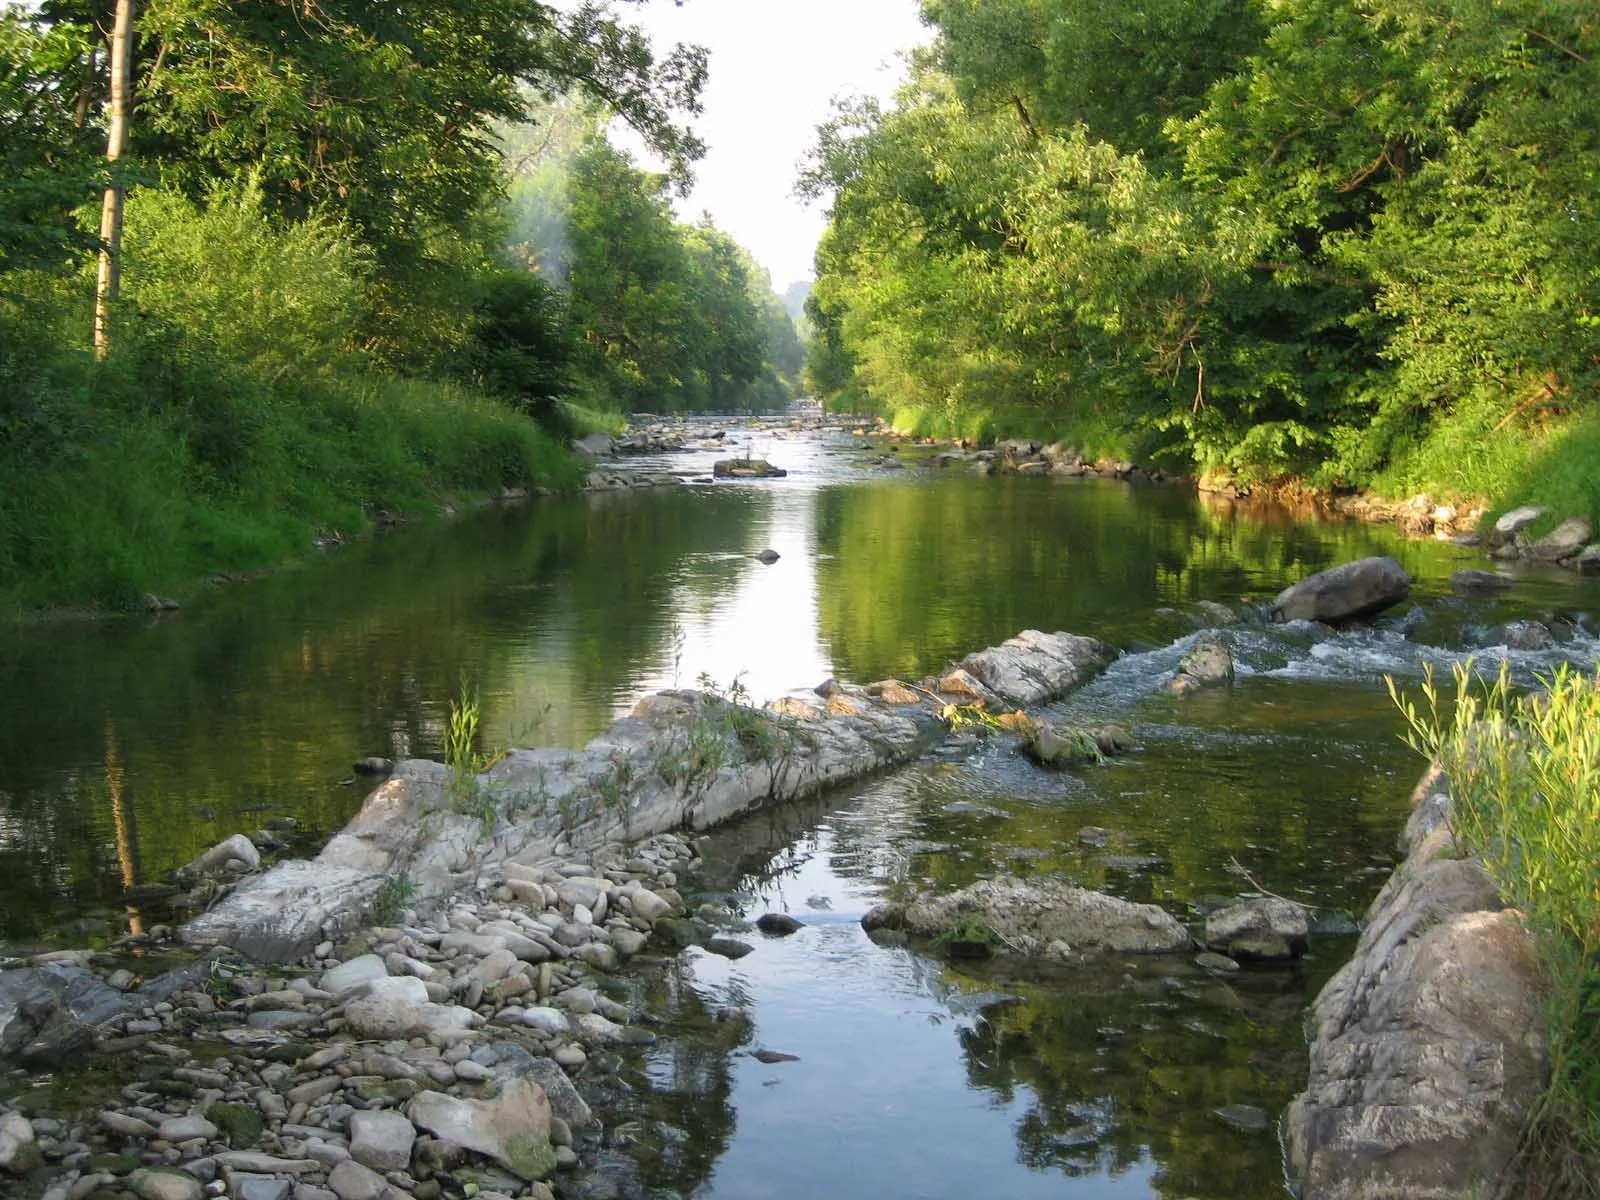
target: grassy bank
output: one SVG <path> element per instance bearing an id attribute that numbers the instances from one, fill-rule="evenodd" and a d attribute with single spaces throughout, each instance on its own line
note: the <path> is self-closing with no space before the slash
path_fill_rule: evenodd
<path id="1" fill-rule="evenodd" d="M 437 512 L 440 500 L 492 493 L 505 486 L 574 486 L 579 473 L 562 444 L 526 417 L 458 385 L 353 371 L 286 376 L 272 384 L 199 346 L 128 336 L 111 364 L 97 365 L 81 352 L 39 358 L 9 338 L 0 341 L 0 603 L 6 613 L 56 607 L 127 611 L 147 592 L 180 593 L 211 573 L 264 567 L 304 554 L 320 532 L 359 533 L 381 512 L 399 516 Z"/>
<path id="2" fill-rule="evenodd" d="M 1415 749 L 1442 766 L 1450 782 L 1452 831 L 1464 845 L 1480 855 L 1507 903 L 1523 915 L 1550 978 L 1547 1004 L 1550 1069 L 1547 1086 L 1533 1106 L 1523 1145 L 1527 1195 L 1591 1200 L 1600 1195 L 1600 907 L 1597 865 L 1600 861 L 1600 679 L 1562 670 L 1531 695 L 1515 694 L 1503 668 L 1498 680 L 1484 685 L 1468 668 L 1458 670 L 1455 712 L 1446 718 L 1431 680 L 1425 687 L 1423 710 L 1402 699 Z"/>

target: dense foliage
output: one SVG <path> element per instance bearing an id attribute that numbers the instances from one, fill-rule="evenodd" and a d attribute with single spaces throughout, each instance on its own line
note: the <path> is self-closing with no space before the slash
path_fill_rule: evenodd
<path id="1" fill-rule="evenodd" d="M 111 168 L 105 163 L 109 0 L 47 0 L 36 6 L 0 6 L 0 604 L 122 606 L 210 571 L 257 566 L 302 550 L 314 531 L 357 529 L 382 512 L 427 508 L 446 495 L 576 482 L 560 443 L 581 411 L 773 406 L 790 398 L 801 352 L 781 303 L 742 249 L 713 227 L 674 222 L 668 201 L 702 148 L 688 127 L 707 68 L 698 47 L 659 56 L 612 4 L 445 0 L 424 6 L 280 1 L 148 0 L 136 7 L 129 151 Z M 109 181 L 128 189 L 122 280 L 105 363 L 89 356 L 97 201 Z M 543 219 L 563 222 L 559 272 L 527 258 L 525 190 L 544 171 Z M 613 120 L 625 121 L 666 166 L 663 176 L 641 170 L 604 140 Z M 557 154 L 518 156 L 519 146 L 559 133 Z"/>
<path id="2" fill-rule="evenodd" d="M 1592 441 L 1600 352 L 1600 33 L 1593 6 L 1572 0 L 1282 0 L 1169 0 L 1132 7 L 1096 0 L 924 0 L 923 13 L 938 35 L 892 111 L 855 105 L 822 130 L 805 184 L 835 198 L 811 302 L 810 382 L 839 402 L 878 408 L 905 425 L 932 424 L 979 436 L 997 427 L 1070 438 L 1089 449 L 1155 455 L 1200 468 L 1469 495 L 1525 485 L 1531 466 L 1569 435 Z M 1551 502 L 1600 510 L 1600 489 L 1591 478 L 1555 484 Z"/>

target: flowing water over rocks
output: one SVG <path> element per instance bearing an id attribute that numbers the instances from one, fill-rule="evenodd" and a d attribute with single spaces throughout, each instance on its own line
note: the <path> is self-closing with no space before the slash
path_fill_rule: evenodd
<path id="1" fill-rule="evenodd" d="M 52 632 L 48 652 L 72 711 L 7 709 L 0 793 L 9 953 L 77 946 L 28 969 L 31 992 L 0 1014 L 6 1046 L 31 1066 L 0 1078 L 0 1179 L 20 1195 L 297 1197 L 521 1195 L 608 1196 L 1265 1196 L 1282 1194 L 1275 1120 L 1308 1079 L 1303 1013 L 1350 952 L 1356 924 L 1393 866 L 1413 763 L 1380 683 L 1475 654 L 1509 661 L 1523 680 L 1559 661 L 1596 662 L 1593 585 L 1517 563 L 1510 588 L 1458 596 L 1449 576 L 1483 561 L 1459 547 L 1204 509 L 1183 492 L 1102 480 L 949 477 L 886 468 L 917 452 L 868 439 L 775 428 L 678 452 L 655 440 L 627 468 L 696 477 L 731 450 L 780 463 L 788 478 L 613 494 L 464 519 L 446 538 L 418 530 L 318 568 L 331 585 L 348 576 L 353 621 L 334 613 L 329 585 L 285 579 L 141 630 Z M 754 813 L 699 837 L 670 833 L 616 849 L 624 794 L 648 813 L 647 789 L 617 769 L 645 749 L 710 752 L 711 740 L 663 736 L 697 712 L 741 745 L 715 694 L 677 692 L 583 754 L 536 747 L 587 743 L 642 696 L 703 672 L 725 682 L 740 671 L 759 699 L 831 673 L 878 684 L 789 696 L 776 726 L 876 722 L 908 764 Z M 154 893 L 167 873 L 237 833 L 203 875 L 224 887 L 291 852 L 328 852 L 347 871 L 294 928 L 257 931 L 287 962 L 263 969 L 222 951 L 175 963 Z M 861 926 L 870 909 L 993 892 L 1003 879 L 1009 901 L 1073 888 L 1164 913 L 1188 944 L 1158 956 L 1017 954 L 1030 932 L 986 917 L 921 938 Z M 343 784 L 350 762 L 432 748 L 463 669 L 506 659 L 529 667 L 520 677 L 482 675 L 491 740 L 534 745 L 452 795 L 453 773 L 413 761 L 372 794 L 368 816 L 328 844 L 362 800 Z M 1271 598 L 1318 567 L 1387 554 L 1413 578 L 1408 602 L 1349 629 L 1263 620 Z M 1126 651 L 1059 700 L 1027 676 L 960 657 L 1029 627 L 1092 634 Z M 1004 692 L 1054 730 L 1122 729 L 1124 749 L 1045 770 L 1023 755 L 1023 733 L 970 725 L 947 736 L 934 711 Z M 238 661 L 206 704 L 140 688 L 160 662 Z M 535 795 L 574 800 L 534 837 L 480 803 L 485 788 Z M 1203 639 L 1232 663 L 1180 696 L 1168 684 Z M 0 665 L 45 696 L 44 657 L 9 647 Z M 599 689 L 565 688 L 567 647 L 588 647 Z M 563 702 L 530 740 L 515 731 L 540 694 Z M 38 924 L 67 894 L 99 925 Z M 78 860 L 29 813 L 47 814 L 98 856 Z M 281 740 L 256 746 L 263 705 L 281 695 Z M 373 719 L 334 696 L 349 669 L 347 696 L 393 696 Z M 479 535 L 490 553 L 452 570 L 449 554 Z M 332 915 L 376 907 L 385 923 L 332 921 Z M 114 945 L 93 898 L 113 900 Z M 1305 923 L 1280 920 L 1268 887 Z M 108 1054 L 80 1054 L 94 1026 Z M 1289 958 L 1259 955 L 1274 931 Z"/>

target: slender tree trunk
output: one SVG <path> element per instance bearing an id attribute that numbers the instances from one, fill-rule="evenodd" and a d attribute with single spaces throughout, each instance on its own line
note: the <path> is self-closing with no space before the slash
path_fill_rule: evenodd
<path id="1" fill-rule="evenodd" d="M 133 0 L 117 0 L 111 46 L 107 162 L 113 174 L 104 194 L 100 226 L 100 247 L 94 321 L 94 352 L 97 360 L 105 360 L 110 353 L 109 315 L 119 293 L 124 192 L 115 175 L 115 165 L 126 149 L 131 31 L 133 16 Z"/>

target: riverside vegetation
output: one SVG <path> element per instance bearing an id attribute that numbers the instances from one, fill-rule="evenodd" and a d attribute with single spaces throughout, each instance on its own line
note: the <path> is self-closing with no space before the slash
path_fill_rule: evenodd
<path id="1" fill-rule="evenodd" d="M 1480 681 L 1467 665 L 1455 669 L 1457 694 L 1453 714 L 1446 716 L 1431 677 L 1423 684 L 1423 708 L 1394 694 L 1409 725 L 1411 745 L 1442 768 L 1450 784 L 1452 830 L 1479 855 L 1507 903 L 1521 912 L 1534 936 L 1551 983 L 1548 1002 L 1550 1068 L 1547 1086 L 1530 1113 L 1524 1153 L 1534 1195 L 1593 1197 L 1600 1194 L 1600 907 L 1595 864 L 1600 861 L 1600 680 L 1562 668 L 1548 679 L 1546 689 L 1523 695 L 1513 690 L 1505 667 L 1493 681 Z"/>
<path id="2" fill-rule="evenodd" d="M 358 6 L 149 2 L 138 7 L 129 69 L 134 106 L 126 154 L 107 164 L 108 22 L 91 6 L 67 3 L 0 11 L 0 605 L 132 609 L 146 593 L 280 561 L 307 547 L 451 500 L 582 482 L 562 443 L 590 426 L 621 428 L 616 413 L 634 408 L 775 407 L 789 400 L 802 353 L 786 311 L 746 252 L 712 225 L 675 222 L 668 201 L 701 147 L 679 118 L 695 111 L 706 62 L 693 46 L 662 56 L 604 7 L 450 3 L 421 15 Z M 106 315 L 106 343 L 90 354 L 98 238 L 89 230 L 103 188 L 126 193 L 120 293 Z M 665 176 L 643 171 L 603 139 L 612 114 L 636 129 L 669 166 Z"/>
<path id="3" fill-rule="evenodd" d="M 1318 487 L 1544 504 L 1555 512 L 1600 517 L 1596 367 L 1599 362 L 1600 115 L 1589 99 L 1600 86 L 1600 29 L 1590 5 L 1564 0 L 1484 3 L 1306 0 L 1115 5 L 1096 0 L 924 0 L 921 12 L 936 34 L 892 108 L 857 102 L 821 131 L 805 185 L 834 199 L 810 306 L 810 385 L 836 405 L 878 411 L 906 430 L 1058 440 L 1101 456 L 1253 479 L 1296 477 Z"/>

